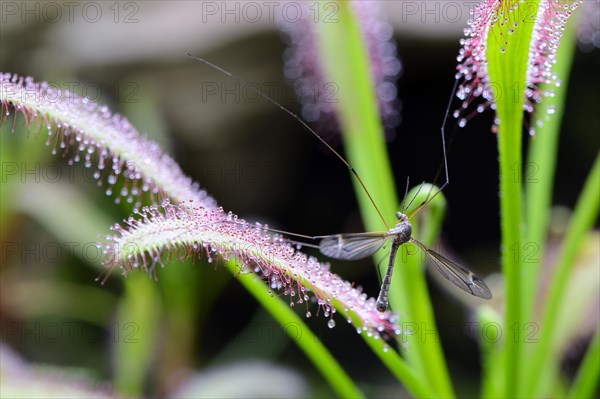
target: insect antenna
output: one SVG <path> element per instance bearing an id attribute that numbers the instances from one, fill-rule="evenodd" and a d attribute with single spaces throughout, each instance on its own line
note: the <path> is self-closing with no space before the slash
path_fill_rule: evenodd
<path id="1" fill-rule="evenodd" d="M 374 207 L 387 229 L 389 230 L 389 227 L 382 214 L 366 187 L 364 183 L 355 170 L 341 155 L 304 121 L 296 114 L 286 108 L 278 102 L 265 94 L 258 88 L 254 85 L 252 85 L 258 95 L 269 102 L 282 110 L 295 119 L 309 132 L 314 136 L 332 152 L 349 170 L 353 174 L 368 197 L 370 202 Z M 187 53 L 188 56 L 193 59 L 211 67 L 223 73 L 243 85 L 249 85 L 245 80 L 222 68 L 200 57 Z"/>
<path id="2" fill-rule="evenodd" d="M 458 86 L 459 80 L 455 79 L 453 86 L 447 105 L 442 125 L 441 126 L 441 139 L 442 145 L 443 161 L 440 165 L 436 174 L 434 181 L 435 183 L 441 174 L 442 166 L 445 173 L 445 183 L 430 197 L 431 192 L 433 189 L 433 185 L 431 188 L 426 198 L 409 216 L 410 219 L 419 212 L 433 200 L 450 182 L 449 177 L 446 140 L 445 135 L 445 129 L 450 113 L 450 109 Z M 451 144 L 454 138 L 454 137 L 454 133 L 450 141 Z M 416 198 L 416 194 L 413 199 Z"/>
<path id="3" fill-rule="evenodd" d="M 406 210 L 405 204 L 408 193 L 409 185 L 409 176 L 407 176 L 407 180 L 405 190 L 405 195 L 404 195 L 401 207 L 401 211 L 403 214 Z"/>
<path id="4" fill-rule="evenodd" d="M 415 199 L 417 198 L 420 193 L 420 192 L 422 188 L 425 183 L 426 182 L 422 182 L 419 186 L 419 188 L 416 193 L 410 201 L 406 209 L 410 208 Z M 416 210 L 411 216 L 411 217 L 415 215 L 416 214 Z M 417 210 L 420 209 L 419 207 Z"/>

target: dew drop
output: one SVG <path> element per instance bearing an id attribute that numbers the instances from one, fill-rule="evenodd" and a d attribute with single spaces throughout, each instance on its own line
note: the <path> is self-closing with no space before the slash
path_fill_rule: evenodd
<path id="1" fill-rule="evenodd" d="M 309 318 L 312 316 L 312 313 L 309 311 L 306 312 L 306 317 Z"/>
<path id="2" fill-rule="evenodd" d="M 461 128 L 466 126 L 467 122 L 468 121 L 464 118 L 463 118 L 458 121 L 458 126 L 461 127 Z"/>
<path id="3" fill-rule="evenodd" d="M 330 319 L 327 324 L 328 327 L 330 328 L 334 328 L 336 324 L 334 320 L 332 319 Z"/>

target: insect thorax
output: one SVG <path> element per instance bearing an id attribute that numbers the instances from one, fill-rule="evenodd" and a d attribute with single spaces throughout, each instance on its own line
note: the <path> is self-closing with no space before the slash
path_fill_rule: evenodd
<path id="1" fill-rule="evenodd" d="M 396 223 L 395 227 L 390 230 L 390 233 L 394 234 L 401 245 L 406 242 L 408 242 L 412 234 L 412 226 L 409 221 L 408 217 L 404 214 L 400 212 L 396 212 L 396 216 L 398 220 L 398 223 Z"/>

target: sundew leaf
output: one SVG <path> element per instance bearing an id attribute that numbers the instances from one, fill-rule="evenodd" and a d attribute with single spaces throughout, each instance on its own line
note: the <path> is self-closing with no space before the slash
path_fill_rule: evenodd
<path id="1" fill-rule="evenodd" d="M 146 195 L 152 200 L 161 200 L 167 197 L 179 202 L 192 200 L 199 205 L 207 207 L 216 207 L 216 202 L 184 173 L 174 159 L 164 152 L 159 145 L 143 136 L 121 115 L 112 113 L 108 108 L 71 92 L 54 87 L 46 82 L 36 82 L 30 77 L 21 77 L 15 74 L 0 72 L 0 101 L 1 105 L 0 124 L 9 123 L 9 118 L 12 112 L 13 120 L 20 113 L 29 129 L 38 130 L 43 127 L 47 132 L 46 145 L 51 146 L 53 155 L 60 153 L 63 158 L 67 158 L 69 164 L 83 163 L 84 167 L 90 169 L 90 176 L 97 181 L 99 185 L 105 185 L 106 195 L 115 195 L 115 201 L 120 202 L 122 197 L 126 202 L 138 205 L 141 201 L 142 196 Z M 125 183 L 118 189 L 114 188 L 121 175 Z"/>
<path id="2" fill-rule="evenodd" d="M 522 318 L 520 273 L 521 263 L 519 258 L 515 259 L 510 253 L 512 244 L 522 242 L 522 200 L 520 179 L 514 179 L 510 174 L 511 166 L 519 165 L 522 159 L 521 139 L 522 135 L 524 92 L 526 81 L 527 62 L 533 24 L 524 22 L 515 27 L 520 20 L 518 3 L 512 4 L 506 3 L 505 7 L 498 8 L 492 16 L 498 20 L 489 28 L 491 33 L 487 37 L 485 54 L 488 61 L 488 72 L 492 88 L 497 119 L 498 148 L 500 159 L 500 189 L 502 252 L 502 268 L 505 281 L 506 305 L 505 326 L 524 325 Z M 506 392 L 506 396 L 514 396 L 519 389 L 521 344 L 512 340 L 505 340 L 505 368 L 504 372 Z M 513 33 L 509 34 L 509 29 L 514 29 Z"/>
<path id="3" fill-rule="evenodd" d="M 381 313 L 376 310 L 375 301 L 330 271 L 328 266 L 300 252 L 281 236 L 271 234 L 262 225 L 252 225 L 221 209 L 208 209 L 183 203 L 176 206 L 166 201 L 160 206 L 144 207 L 137 215 L 126 220 L 126 228 L 116 224 L 112 228 L 117 234 L 107 237 L 107 242 L 103 247 L 108 272 L 119 265 L 126 273 L 132 270 L 139 269 L 154 275 L 157 267 L 165 263 L 173 256 L 182 258 L 195 257 L 206 258 L 210 264 L 217 259 L 225 261 L 234 260 L 240 272 L 255 272 L 269 282 L 270 289 L 290 295 L 292 306 L 299 305 L 306 306 L 308 318 L 315 312 L 329 318 L 328 326 L 335 327 L 333 316 L 337 307 L 357 328 L 359 333 L 364 331 L 368 335 L 392 336 L 401 333 L 395 323 L 398 318 L 390 312 Z M 310 307 L 310 296 L 314 296 L 317 307 L 316 311 Z"/>
<path id="4" fill-rule="evenodd" d="M 188 257 L 206 253 L 208 259 L 215 257 L 224 261 L 231 272 L 255 271 L 268 280 L 270 290 L 260 281 L 243 276 L 243 285 L 278 321 L 289 320 L 294 313 L 288 307 L 263 305 L 271 300 L 275 290 L 291 296 L 291 305 L 302 303 L 307 307 L 306 317 L 311 317 L 312 297 L 318 306 L 314 313 L 327 316 L 329 328 L 335 327 L 334 313 L 342 313 L 370 345 L 381 349 L 380 357 L 403 367 L 401 373 L 407 376 L 412 392 L 421 392 L 423 396 L 431 396 L 428 388 L 414 376 L 395 351 L 389 351 L 383 339 L 400 333 L 396 315 L 390 312 L 379 313 L 375 309 L 375 300 L 328 270 L 328 265 L 302 254 L 282 237 L 272 237 L 258 234 L 262 229 L 247 224 L 217 207 L 216 202 L 184 175 L 175 161 L 163 152 L 157 144 L 142 137 L 124 117 L 112 113 L 105 107 L 67 91 L 55 89 L 45 82 L 37 83 L 32 79 L 6 73 L 0 75 L 1 124 L 11 120 L 14 126 L 17 114 L 21 114 L 27 127 L 34 131 L 44 127 L 48 130 L 48 144 L 71 163 L 83 162 L 86 168 L 95 168 L 94 179 L 108 183 L 107 194 L 111 194 L 119 177 L 123 175 L 125 183 L 115 202 L 125 197 L 127 203 L 140 203 L 142 195 L 148 193 L 151 200 L 165 198 L 160 209 L 157 204 L 137 212 L 125 222 L 128 227 L 113 226 L 118 233 L 99 245 L 105 252 L 106 274 L 119 265 L 127 272 L 134 266 L 153 273 L 156 265 L 170 256 Z M 361 393 L 323 346 L 307 329 L 297 344 L 315 364 L 337 393 L 342 396 L 361 397 Z M 241 266 L 232 268 L 232 258 L 238 259 Z M 212 215 L 210 223 L 206 223 L 206 215 Z M 180 204 L 171 206 L 167 199 Z"/>
<path id="5" fill-rule="evenodd" d="M 464 126 L 475 114 L 483 112 L 487 109 L 495 110 L 498 117 L 495 124 L 502 120 L 499 113 L 504 113 L 503 107 L 512 107 L 521 109 L 529 115 L 534 112 L 536 104 L 542 102 L 546 98 L 555 96 L 553 86 L 560 86 L 561 82 L 553 69 L 557 59 L 557 51 L 568 19 L 583 1 L 579 0 L 482 0 L 472 10 L 458 56 L 457 78 L 462 80 L 457 91 L 457 97 L 462 100 L 462 105 L 454 114 L 459 119 L 459 126 Z M 556 110 L 551 106 L 545 110 L 546 116 L 541 115 L 534 121 L 527 121 L 527 132 L 534 136 L 536 127 L 540 127 Z"/>
<path id="6" fill-rule="evenodd" d="M 97 179 L 108 169 L 108 191 L 114 185 L 119 175 L 123 174 L 126 180 L 125 187 L 119 193 L 130 202 L 147 192 L 154 198 L 166 198 L 161 207 L 165 214 L 158 213 L 159 206 L 146 207 L 127 220 L 128 227 L 112 226 L 120 234 L 107 237 L 108 243 L 98 245 L 104 249 L 107 274 L 118 265 L 128 271 L 135 267 L 154 274 L 163 254 L 173 254 L 180 249 L 182 257 L 206 253 L 209 260 L 215 255 L 226 261 L 232 256 L 240 260 L 240 269 L 257 272 L 268 281 L 272 290 L 282 290 L 292 296 L 292 303 L 307 303 L 309 291 L 317 298 L 318 312 L 328 316 L 330 326 L 336 325 L 332 315 L 336 312 L 335 304 L 356 326 L 358 331 L 376 337 L 398 335 L 397 316 L 390 312 L 380 313 L 375 310 L 374 300 L 328 270 L 328 266 L 295 250 L 284 238 L 258 234 L 261 230 L 240 220 L 216 207 L 216 202 L 187 177 L 172 158 L 163 152 L 157 144 L 141 136 L 124 117 L 111 113 L 108 109 L 70 92 L 53 88 L 45 82 L 37 83 L 31 79 L 9 74 L 0 74 L 0 85 L 3 122 L 7 121 L 10 113 L 22 115 L 26 125 L 31 128 L 37 123 L 48 130 L 48 144 L 53 146 L 53 151 L 69 158 L 69 163 L 83 162 L 86 167 L 95 167 Z M 181 205 L 171 205 L 168 198 Z"/>
<path id="7" fill-rule="evenodd" d="M 483 98 L 483 104 L 477 106 L 476 112 L 483 112 L 487 107 L 496 111 L 494 131 L 498 133 L 498 144 L 500 160 L 500 190 L 502 249 L 502 265 L 507 303 L 506 308 L 505 327 L 515 326 L 519 328 L 525 325 L 527 312 L 527 301 L 522 301 L 524 291 L 536 288 L 524 286 L 524 266 L 519 258 L 512 257 L 511 250 L 516 245 L 522 245 L 522 238 L 527 236 L 522 223 L 523 207 L 521 178 L 514 179 L 514 168 L 522 164 L 522 141 L 524 125 L 529 134 L 536 133 L 530 122 L 524 120 L 524 112 L 531 113 L 534 109 L 534 104 L 540 102 L 544 96 L 553 96 L 553 91 L 549 89 L 542 92 L 539 88 L 542 83 L 546 85 L 559 84 L 557 77 L 551 70 L 556 60 L 556 52 L 567 20 L 581 1 L 521 0 L 483 0 L 473 10 L 458 59 L 459 63 L 457 77 L 464 79 L 457 94 L 463 101 L 462 109 L 455 112 L 455 116 L 463 116 L 458 125 L 463 127 L 470 116 L 466 111 L 476 98 Z M 524 381 L 520 381 L 523 347 L 518 340 L 505 340 L 504 363 L 505 392 L 501 395 L 514 396 L 518 394 Z M 548 114 L 554 113 L 552 107 L 548 107 Z"/>

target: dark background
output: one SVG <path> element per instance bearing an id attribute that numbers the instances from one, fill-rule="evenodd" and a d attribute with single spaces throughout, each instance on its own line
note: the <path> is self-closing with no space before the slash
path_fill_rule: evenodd
<path id="1" fill-rule="evenodd" d="M 104 57 L 102 53 L 112 51 L 101 47 L 86 58 L 61 41 L 55 25 L 29 22 L 18 28 L 2 29 L 0 69 L 47 80 L 91 82 L 103 89 L 102 102 L 131 118 L 133 124 L 153 137 L 155 127 L 167 133 L 159 139 L 185 170 L 226 209 L 250 220 L 267 222 L 273 227 L 307 235 L 320 235 L 363 230 L 349 174 L 344 165 L 288 115 L 265 101 L 250 102 L 243 99 L 202 98 L 203 83 L 222 82 L 232 88 L 232 82 L 217 72 L 186 57 L 187 51 L 204 57 L 251 82 L 276 82 L 279 89 L 285 87 L 282 71 L 285 46 L 274 26 L 253 32 L 236 26 L 241 32 L 207 45 L 200 36 L 197 45 L 189 37 L 186 45 L 177 42 L 157 43 L 157 52 L 128 57 Z M 388 147 L 398 190 L 403 191 L 408 175 L 412 183 L 432 181 L 441 162 L 440 129 L 453 82 L 461 26 L 453 26 L 448 33 L 428 37 L 395 27 L 398 52 L 404 68 L 398 82 L 402 121 Z M 456 136 L 448 154 L 451 183 L 444 192 L 449 205 L 441 237 L 452 253 L 482 275 L 499 271 L 499 216 L 496 136 L 490 131 L 493 116 L 489 111 L 471 120 L 466 127 L 458 130 L 450 117 L 446 134 Z M 197 352 L 192 357 L 197 368 L 234 359 L 256 356 L 296 368 L 318 386 L 321 380 L 296 347 L 279 334 L 273 341 L 241 345 L 247 324 L 277 329 L 241 286 L 233 281 L 223 290 L 214 306 L 206 310 L 197 341 Z M 553 204 L 572 207 L 598 149 L 600 125 L 597 114 L 600 103 L 598 79 L 600 60 L 597 51 L 576 53 L 561 133 Z M 465 335 L 463 322 L 471 317 L 463 305 L 433 283 L 431 289 L 443 343 L 458 392 L 472 393 L 479 368 L 477 343 Z M 340 321 L 332 334 L 322 317 L 306 321 L 365 389 L 384 396 L 390 376 L 350 327 Z M 110 377 L 110 355 L 100 347 L 85 347 L 81 356 L 65 357 L 63 347 L 32 348 L 16 343 L 16 349 L 30 360 L 77 366 L 91 362 L 101 378 Z M 333 263 L 333 270 L 374 294 L 380 287 L 371 260 L 351 263 Z M 151 110 L 130 116 L 122 95 L 113 97 L 115 87 L 126 88 L 129 83 L 137 84 L 135 94 Z M 94 269 L 82 271 L 81 264 L 69 265 L 56 277 L 93 285 Z M 82 185 L 90 200 L 113 213 L 115 223 L 127 215 L 127 210 L 114 211 L 102 191 Z M 224 270 L 193 271 L 197 279 L 232 280 Z M 44 228 L 28 217 L 21 217 L 19 233 Z M 300 107 L 292 97 L 274 97 L 295 113 Z M 260 164 L 259 176 L 247 175 L 245 167 Z M 120 293 L 119 282 L 112 281 L 105 289 Z M 22 317 L 3 306 L 3 316 Z M 338 138 L 329 136 L 329 140 L 341 150 Z M 137 53 L 140 45 L 132 40 L 132 52 Z M 151 32 L 153 26 L 143 26 L 142 31 Z M 98 226 L 101 235 L 109 226 Z"/>

